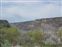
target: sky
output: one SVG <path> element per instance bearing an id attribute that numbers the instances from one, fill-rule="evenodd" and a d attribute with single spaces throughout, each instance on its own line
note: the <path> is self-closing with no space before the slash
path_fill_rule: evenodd
<path id="1" fill-rule="evenodd" d="M 62 1 L 60 0 L 2 0 L 2 2 L 0 2 L 2 5 L 0 5 L 0 9 L 1 11 L 0 12 L 1 16 L 0 14 L 0 19 L 2 19 L 7 20 L 12 23 L 15 22 L 21 22 L 33 20 L 38 19 L 45 18 L 58 17 L 62 17 L 62 13 L 61 15 L 62 9 Z"/>
<path id="2" fill-rule="evenodd" d="M 2 0 L 5 1 L 62 1 L 60 0 Z"/>

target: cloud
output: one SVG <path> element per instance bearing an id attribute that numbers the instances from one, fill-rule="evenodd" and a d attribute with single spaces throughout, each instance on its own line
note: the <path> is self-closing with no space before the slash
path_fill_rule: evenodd
<path id="1" fill-rule="evenodd" d="M 62 1 L 60 0 L 1 0 L 4 1 Z"/>
<path id="2" fill-rule="evenodd" d="M 27 21 L 36 19 L 43 18 L 56 17 L 61 17 L 62 15 L 61 16 L 59 12 L 60 12 L 59 8 L 60 9 L 59 7 L 61 6 L 57 3 L 59 2 L 20 2 L 22 3 L 18 2 L 12 2 L 14 3 L 10 2 L 7 2 L 3 3 L 3 5 L 2 12 L 3 10 L 2 14 L 3 12 L 2 19 L 6 19 L 11 22 L 15 22 L 19 21 L 24 22 L 22 21 Z"/>
<path id="3" fill-rule="evenodd" d="M 62 5 L 60 8 L 60 14 L 62 17 Z"/>

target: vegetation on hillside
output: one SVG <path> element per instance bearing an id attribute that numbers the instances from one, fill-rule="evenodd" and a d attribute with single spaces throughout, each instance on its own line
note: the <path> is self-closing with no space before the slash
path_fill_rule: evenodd
<path id="1" fill-rule="evenodd" d="M 57 35 L 60 39 L 62 45 L 62 27 L 60 27 L 57 32 Z"/>
<path id="2" fill-rule="evenodd" d="M 13 27 L 6 21 L 0 21 L 0 47 L 10 47 L 18 45 L 20 45 L 20 47 L 22 46 L 25 47 L 62 47 L 61 43 L 62 45 L 62 27 L 57 30 L 59 31 L 55 32 L 58 34 L 56 34 L 58 38 L 59 38 L 61 42 L 58 44 L 53 44 L 49 43 L 45 44 L 44 40 L 46 39 L 44 38 L 46 34 L 42 31 L 44 30 L 37 29 L 39 28 L 25 32 L 24 30 L 20 30 L 15 27 Z"/>
<path id="3" fill-rule="evenodd" d="M 19 33 L 15 27 L 10 27 L 10 25 L 7 21 L 3 20 L 5 21 L 0 21 L 0 47 L 4 47 L 2 46 L 6 45 L 7 42 L 11 44 L 13 44 L 17 42 L 18 37 Z"/>

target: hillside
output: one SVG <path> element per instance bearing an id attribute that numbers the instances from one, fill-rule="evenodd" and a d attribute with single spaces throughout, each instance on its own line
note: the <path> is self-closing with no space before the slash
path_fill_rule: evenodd
<path id="1" fill-rule="evenodd" d="M 46 32 L 46 35 L 44 37 L 45 40 L 44 41 L 45 43 L 49 42 L 47 43 L 54 43 L 52 44 L 60 43 L 60 39 L 57 37 L 56 33 L 58 30 L 58 29 L 62 27 L 62 17 L 57 17 L 55 18 L 50 18 L 38 19 L 37 20 L 24 22 L 15 23 L 11 24 L 14 25 L 21 30 L 26 31 L 35 30 L 40 29 L 42 32 L 42 29 L 45 34 Z"/>
<path id="2" fill-rule="evenodd" d="M 26 22 L 18 22 L 18 23 L 8 23 L 8 21 L 7 20 L 0 20 L 0 37 L 1 37 L 1 40 L 0 40 L 0 47 L 2 47 L 1 44 L 3 44 L 3 47 L 5 47 L 6 44 L 6 42 L 4 42 L 5 40 L 8 40 L 9 43 L 8 44 L 12 44 L 12 45 L 15 44 L 15 45 L 18 45 L 19 44 L 21 47 L 22 45 L 24 46 L 26 44 L 28 46 L 29 45 L 32 46 L 32 44 L 34 44 L 34 46 L 33 47 L 39 44 L 39 46 L 42 46 L 43 45 L 44 46 L 46 45 L 47 47 L 51 47 L 52 44 L 52 47 L 54 46 L 55 47 L 54 45 L 56 45 L 56 47 L 60 47 L 61 44 L 61 47 L 62 47 L 62 37 L 61 36 L 62 36 L 62 17 L 56 17 L 56 18 L 43 18 L 43 19 L 37 19 L 32 21 L 26 21 Z M 5 34 L 7 34 L 5 35 Z M 10 41 L 12 41 L 10 42 Z M 8 45 L 6 47 L 8 46 Z M 2 36 L 1 36 L 2 35 Z M 4 41 L 3 41 L 4 40 Z M 2 43 L 3 42 L 3 43 Z M 4 44 L 5 44 L 5 45 Z M 23 45 L 24 44 L 24 45 Z M 42 44 L 42 45 L 41 44 Z M 44 44 L 44 45 L 43 45 Z M 50 45 L 50 46 L 49 45 Z M 58 45 L 58 46 L 57 46 Z"/>
<path id="3" fill-rule="evenodd" d="M 9 27 L 10 27 L 10 25 L 7 20 L 0 20 L 0 28 Z"/>
<path id="4" fill-rule="evenodd" d="M 42 29 L 47 28 L 45 29 L 49 28 L 47 29 L 54 29 L 52 28 L 56 29 L 62 26 L 62 17 L 57 17 L 55 18 L 49 18 L 39 19 L 32 21 L 21 22 L 17 23 L 13 23 L 14 26 L 15 24 L 17 28 L 18 27 L 20 29 L 27 30 L 39 28 L 44 28 Z"/>
<path id="5" fill-rule="evenodd" d="M 0 47 L 12 47 L 13 43 L 14 44 L 13 42 L 17 42 L 13 39 L 17 39 L 19 33 L 17 29 L 15 27 L 11 26 L 9 22 L 6 20 L 0 20 Z M 12 45 L 11 45 L 11 44 L 12 44 Z"/>

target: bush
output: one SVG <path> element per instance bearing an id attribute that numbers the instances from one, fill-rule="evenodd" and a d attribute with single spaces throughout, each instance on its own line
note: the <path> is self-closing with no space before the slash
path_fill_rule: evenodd
<path id="1" fill-rule="evenodd" d="M 57 32 L 57 36 L 59 37 L 61 42 L 62 42 L 62 27 L 60 27 Z"/>
<path id="2" fill-rule="evenodd" d="M 2 47 L 11 47 L 12 46 L 11 43 L 10 44 L 8 40 L 6 40 L 5 40 L 3 45 L 2 43 Z"/>
<path id="3" fill-rule="evenodd" d="M 7 44 L 5 44 L 6 40 L 12 44 L 17 43 L 17 41 L 19 33 L 17 29 L 12 27 L 8 28 L 4 27 L 6 28 L 1 28 L 0 31 L 0 39 L 1 37 L 0 42 L 0 46 L 1 44 L 5 45 Z"/>
<path id="4" fill-rule="evenodd" d="M 44 33 L 42 31 L 36 30 L 35 30 L 28 32 L 28 34 L 29 38 L 30 36 L 31 42 L 33 42 L 34 45 L 42 45 L 43 41 Z"/>

